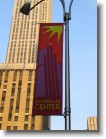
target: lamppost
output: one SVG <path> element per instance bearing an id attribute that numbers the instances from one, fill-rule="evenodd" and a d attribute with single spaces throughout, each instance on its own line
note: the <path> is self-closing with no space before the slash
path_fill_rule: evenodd
<path id="1" fill-rule="evenodd" d="M 64 114 L 65 118 L 65 130 L 71 130 L 71 120 L 70 115 L 71 111 L 70 100 L 70 68 L 69 53 L 69 22 L 71 19 L 71 9 L 73 1 L 74 0 L 71 0 L 69 7 L 69 12 L 66 12 L 65 0 L 64 2 L 64 0 L 60 0 L 63 6 L 63 18 L 65 25 L 65 110 Z M 30 7 L 30 2 L 25 3 L 20 10 L 20 12 L 26 15 L 29 15 L 29 12 L 39 4 L 45 0 L 42 0 L 40 1 L 31 8 Z"/>
<path id="2" fill-rule="evenodd" d="M 64 115 L 65 113 L 64 117 L 65 115 L 65 130 L 71 130 L 71 119 L 70 115 L 71 111 L 71 105 L 70 101 L 71 103 L 70 96 L 70 67 L 69 52 L 69 20 L 71 20 L 71 9 L 73 1 L 73 0 L 70 1 L 69 10 L 68 14 L 66 11 L 65 1 L 64 0 L 60 0 L 63 6 L 63 14 L 65 26 L 65 110 Z"/>

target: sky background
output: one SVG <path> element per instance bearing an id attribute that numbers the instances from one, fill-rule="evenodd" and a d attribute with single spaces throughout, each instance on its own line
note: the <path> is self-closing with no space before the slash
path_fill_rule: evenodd
<path id="1" fill-rule="evenodd" d="M 90 116 L 97 116 L 97 1 L 95 0 L 74 0 L 74 2 L 72 8 L 72 19 L 70 22 L 70 81 L 71 103 L 71 126 L 72 130 L 85 130 L 87 127 L 87 117 Z M 14 0 L 5 0 L 0 2 L 0 63 L 4 63 L 5 61 L 8 43 L 10 30 L 11 25 Z M 53 0 L 53 22 L 63 22 L 63 9 L 61 4 L 59 0 Z M 64 117 L 62 116 L 52 116 L 51 119 L 51 129 L 54 130 L 64 130 Z M 68 9 L 70 0 L 65 0 L 67 9 L 68 12 Z M 64 109 L 64 100 L 63 102 L 63 111 Z M 4 6 L 5 4 L 5 8 L 4 10 Z M 64 48 L 65 50 L 65 46 L 63 46 Z M 63 93 L 64 95 L 64 91 L 63 89 Z M 64 83 L 63 86 L 64 88 Z"/>

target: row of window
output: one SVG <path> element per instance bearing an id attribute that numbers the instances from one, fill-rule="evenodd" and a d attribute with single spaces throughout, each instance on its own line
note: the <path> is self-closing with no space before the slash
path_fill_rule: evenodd
<path id="1" fill-rule="evenodd" d="M 23 47 L 21 46 L 25 46 L 26 47 L 28 43 L 28 41 L 26 40 L 21 40 L 17 43 L 17 41 L 15 41 L 11 40 L 10 45 L 13 46 L 15 45 L 16 47 L 16 43 L 18 46 L 18 48 L 22 47 L 21 49 L 23 49 Z M 30 40 L 30 43 L 31 45 L 36 43 L 36 41 L 34 40 Z M 10 50 L 12 50 L 11 48 Z"/>
<path id="2" fill-rule="evenodd" d="M 24 126 L 24 130 L 28 130 L 28 124 L 25 124 Z M 31 130 L 34 130 L 35 128 L 35 124 L 32 124 L 31 126 Z M 17 130 L 19 128 L 17 126 L 13 126 L 13 130 Z M 7 126 L 7 130 L 11 130 L 11 126 Z M 0 123 L 0 131 L 1 129 L 2 123 L 1 125 Z"/>
<path id="3" fill-rule="evenodd" d="M 20 50 L 18 51 L 16 56 L 17 58 L 17 63 L 18 63 L 21 62 L 19 63 L 24 63 L 25 60 L 26 62 L 27 48 L 25 48 L 25 51 Z M 15 55 L 15 51 L 12 52 L 11 50 L 9 54 L 9 58 L 8 62 L 10 63 L 10 60 L 13 64 L 15 61 L 15 57 L 14 59 Z M 34 60 L 34 56 L 36 56 L 35 49 L 34 51 L 30 50 L 29 52 L 29 56 L 30 62 L 27 63 L 31 63 L 31 55 L 32 55 L 32 61 L 35 61 Z M 29 49 L 31 49 L 30 47 Z M 35 48 L 35 45 L 34 46 Z M 32 52 L 33 53 L 31 53 L 31 52 Z M 35 62 L 32 62 L 33 63 Z"/>
<path id="4" fill-rule="evenodd" d="M 14 102 L 11 102 L 9 112 L 9 116 L 8 117 L 9 121 L 11 121 L 12 115 L 13 107 L 12 103 Z M 29 113 L 29 107 L 30 99 L 28 103 L 27 101 L 26 104 L 26 106 L 25 113 Z M 17 101 L 16 110 L 15 108 L 15 113 L 19 113 L 19 107 L 20 101 Z M 0 109 L 0 113 L 3 113 L 4 111 L 4 106 L 1 106 Z M 28 98 L 27 100 L 28 101 Z M 14 101 L 14 100 L 13 99 L 13 101 Z"/>
<path id="5" fill-rule="evenodd" d="M 4 83 L 7 83 L 8 81 L 8 76 L 9 72 L 8 71 L 5 75 Z M 14 72 L 13 79 L 13 81 L 16 81 L 17 76 L 17 72 Z M 2 81 L 3 71 L 2 74 L 0 72 L 0 89 L 1 87 Z M 32 72 L 29 72 L 28 82 L 29 81 L 31 81 L 32 77 Z M 15 88 L 15 84 L 13 84 L 12 88 L 12 92 L 14 92 Z M 3 89 L 7 89 L 7 84 L 4 84 Z M 22 73 L 20 76 L 20 81 L 22 78 Z M 33 56 L 34 57 L 34 51 L 32 54 Z M 33 58 L 33 59 L 34 59 L 34 58 Z"/>
<path id="6" fill-rule="evenodd" d="M 29 116 L 27 115 L 25 115 L 25 119 L 24 120 L 25 122 L 29 120 Z M 15 116 L 14 118 L 14 122 L 15 120 L 17 122 L 19 118 L 19 116 Z M 32 117 L 32 123 L 36 122 L 35 121 L 35 117 Z M 0 117 L 0 121 L 2 121 L 3 117 Z M 12 120 L 7 120 L 10 121 Z M 11 115 L 10 114 L 10 116 L 11 116 Z"/>
<path id="7" fill-rule="evenodd" d="M 18 34 L 16 34 L 12 35 L 12 40 L 16 40 L 15 41 L 19 39 L 19 40 L 24 39 L 25 39 L 25 40 L 29 38 L 29 39 L 36 39 L 36 28 L 33 28 L 34 31 L 32 35 L 32 31 L 30 34 L 30 38 L 28 36 L 29 29 L 24 28 L 26 29 L 22 28 L 21 28 L 23 31 L 23 33 L 25 29 L 25 34 L 24 32 L 23 35 L 21 31 L 20 35 L 21 34 L 19 37 Z M 12 45 L 11 44 L 11 46 L 12 46 Z"/>
<path id="8" fill-rule="evenodd" d="M 20 72 L 19 80 L 20 78 L 18 85 L 18 90 L 16 104 L 16 108 L 15 112 L 18 113 L 19 112 L 20 98 L 21 94 L 22 80 L 22 72 Z M 31 89 L 31 83 L 28 83 L 27 92 L 26 108 L 25 112 L 28 113 L 29 111 L 30 98 L 28 97 L 30 97 Z M 4 104 L 3 106 L 4 103 L 2 102 L 5 102 L 6 95 L 6 91 L 4 90 L 2 94 L 1 104 L 2 104 L 0 108 L 0 113 L 3 113 L 4 111 Z M 8 118 L 9 116 L 9 120 L 11 120 L 13 108 L 14 98 L 11 98 L 10 101 L 10 105 L 9 114 Z M 13 83 L 12 85 L 11 96 L 13 97 L 15 93 L 16 83 Z M 29 75 L 28 80 L 31 80 L 32 76 L 32 72 L 29 72 Z M 12 79 L 16 80 L 17 72 L 14 73 L 14 78 Z M 4 85 L 5 90 L 7 87 L 7 85 Z"/>
<path id="9" fill-rule="evenodd" d="M 8 80 L 9 71 L 8 70 L 5 74 L 5 75 L 4 84 L 6 80 Z M 16 71 L 15 73 L 14 71 L 13 80 L 14 81 L 16 81 L 17 73 L 20 71 Z M 18 73 L 21 74 L 19 76 L 19 80 L 23 80 L 22 79 L 23 72 Z M 0 72 L 0 83 L 2 80 L 3 72 Z M 29 76 L 31 80 L 32 74 L 32 70 L 29 71 L 29 75 L 28 78 Z M 8 88 L 6 86 L 8 85 L 4 85 L 4 89 Z M 13 82 L 13 87 L 14 89 L 15 85 Z M 21 82 L 23 81 L 19 81 L 19 85 Z"/>
<path id="10" fill-rule="evenodd" d="M 8 73 L 6 73 L 5 76 L 4 83 L 6 83 L 8 82 Z M 1 89 L 2 79 L 3 73 L 0 77 L 0 87 Z M 4 84 L 3 89 L 7 89 L 7 86 L 8 85 Z"/>

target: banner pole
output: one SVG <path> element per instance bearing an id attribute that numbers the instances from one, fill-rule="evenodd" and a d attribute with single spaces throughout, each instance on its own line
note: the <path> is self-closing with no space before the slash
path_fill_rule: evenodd
<path id="1" fill-rule="evenodd" d="M 70 125 L 71 121 L 70 114 L 71 113 L 70 98 L 70 68 L 69 53 L 69 14 L 67 13 L 65 13 L 65 130 L 70 130 L 71 128 L 71 123 Z"/>
<path id="2" fill-rule="evenodd" d="M 63 6 L 63 14 L 65 26 L 65 110 L 64 114 L 65 120 L 65 130 L 71 130 L 71 113 L 70 115 L 71 111 L 71 105 L 70 101 L 71 103 L 70 92 L 70 67 L 69 52 L 69 20 L 71 20 L 71 9 L 73 1 L 73 0 L 70 1 L 69 9 L 69 13 L 66 12 L 65 0 L 64 2 L 64 0 L 60 0 Z"/>

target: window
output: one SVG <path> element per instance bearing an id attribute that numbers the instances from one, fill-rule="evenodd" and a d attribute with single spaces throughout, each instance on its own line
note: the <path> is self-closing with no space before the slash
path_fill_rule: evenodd
<path id="1" fill-rule="evenodd" d="M 16 92 L 15 91 L 15 88 L 12 88 L 12 93 Z"/>
<path id="2" fill-rule="evenodd" d="M 28 80 L 31 81 L 32 75 L 32 71 L 29 71 L 29 75 Z M 28 85 L 29 85 L 29 84 L 28 83 Z"/>
<path id="3" fill-rule="evenodd" d="M 28 121 L 28 116 L 25 116 L 25 121 Z"/>
<path id="4" fill-rule="evenodd" d="M 15 90 L 15 88 L 12 88 L 11 96 L 14 96 Z"/>
<path id="5" fill-rule="evenodd" d="M 27 96 L 30 96 L 31 88 L 31 83 L 28 83 L 27 94 Z M 30 76 L 31 78 L 31 75 Z"/>
<path id="6" fill-rule="evenodd" d="M 11 121 L 12 119 L 12 113 L 10 113 L 8 117 L 8 121 Z"/>
<path id="7" fill-rule="evenodd" d="M 34 130 L 35 128 L 35 124 L 32 124 L 31 126 L 31 130 Z"/>
<path id="8" fill-rule="evenodd" d="M 2 117 L 0 117 L 0 121 L 2 121 Z"/>
<path id="9" fill-rule="evenodd" d="M 5 86 L 2 88 L 7 89 L 7 85 L 3 85 Z"/>
<path id="10" fill-rule="evenodd" d="M 26 108 L 29 108 L 30 102 L 30 98 L 27 98 L 26 101 Z"/>
<path id="11" fill-rule="evenodd" d="M 18 90 L 17 97 L 16 106 L 19 106 L 20 104 L 20 90 Z"/>
<path id="12" fill-rule="evenodd" d="M 0 89 L 1 87 L 2 81 L 2 77 L 3 73 L 1 71 L 0 74 Z"/>
<path id="13" fill-rule="evenodd" d="M 19 113 L 19 106 L 16 106 L 16 108 L 15 112 L 18 113 Z"/>
<path id="14" fill-rule="evenodd" d="M 17 83 L 13 83 L 12 86 L 12 88 L 15 88 L 16 84 Z"/>
<path id="15" fill-rule="evenodd" d="M 35 117 L 32 117 L 32 122 L 35 122 Z"/>
<path id="16" fill-rule="evenodd" d="M 14 121 L 18 121 L 18 116 L 15 116 Z"/>
<path id="17" fill-rule="evenodd" d="M 2 100 L 3 101 L 5 101 L 6 93 L 6 91 L 3 91 Z"/>
<path id="18" fill-rule="evenodd" d="M 1 83 L 2 83 L 0 78 L 0 89 L 1 87 Z"/>
<path id="19" fill-rule="evenodd" d="M 30 112 L 29 111 L 29 108 L 26 108 L 26 113 Z"/>
<path id="20" fill-rule="evenodd" d="M 8 79 L 8 73 L 10 72 L 6 72 L 5 75 L 5 77 L 4 82 L 7 83 Z"/>
<path id="21" fill-rule="evenodd" d="M 24 73 L 20 72 L 19 79 L 20 80 L 22 80 L 22 74 Z M 22 59 L 22 58 L 21 57 L 21 59 Z"/>
<path id="22" fill-rule="evenodd" d="M 27 97 L 31 96 L 30 95 L 30 91 L 28 92 L 27 93 Z"/>
<path id="23" fill-rule="evenodd" d="M 27 93 L 28 92 L 30 92 L 31 88 L 31 83 L 28 83 Z"/>
<path id="24" fill-rule="evenodd" d="M 13 109 L 12 105 L 9 110 L 9 113 L 12 113 Z"/>
<path id="25" fill-rule="evenodd" d="M 0 113 L 3 113 L 4 109 L 4 107 L 0 107 Z"/>
<path id="26" fill-rule="evenodd" d="M 10 102 L 10 106 L 13 106 L 14 100 L 15 99 L 11 99 Z"/>
<path id="27" fill-rule="evenodd" d="M 11 126 L 7 126 L 7 130 L 11 130 Z"/>
<path id="28" fill-rule="evenodd" d="M 21 88 L 22 82 L 22 80 L 19 80 L 19 82 L 18 86 L 19 84 L 18 88 Z"/>
<path id="29" fill-rule="evenodd" d="M 14 125 L 13 130 L 17 130 L 17 126 L 15 126 Z"/>
<path id="30" fill-rule="evenodd" d="M 20 95 L 21 91 L 21 86 L 19 86 L 18 89 L 18 94 L 16 95 Z"/>
<path id="31" fill-rule="evenodd" d="M 16 103 L 18 104 L 15 105 L 19 106 L 20 98 L 20 92 L 18 92 L 17 95 L 17 99 Z"/>
<path id="32" fill-rule="evenodd" d="M 17 73 L 18 72 L 15 72 L 13 77 L 13 81 L 16 81 Z"/>
<path id="33" fill-rule="evenodd" d="M 19 80 L 18 87 L 18 91 L 20 89 L 21 91 L 22 81 L 23 80 Z"/>
<path id="34" fill-rule="evenodd" d="M 28 130 L 28 124 L 25 124 L 24 126 L 24 130 Z"/>
<path id="35" fill-rule="evenodd" d="M 34 63 L 34 57 L 32 57 L 32 63 Z"/>
<path id="36" fill-rule="evenodd" d="M 29 91 L 31 90 L 30 87 L 27 91 L 27 97 L 29 97 L 31 92 Z"/>

